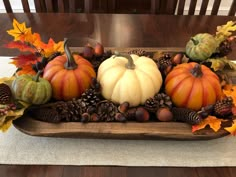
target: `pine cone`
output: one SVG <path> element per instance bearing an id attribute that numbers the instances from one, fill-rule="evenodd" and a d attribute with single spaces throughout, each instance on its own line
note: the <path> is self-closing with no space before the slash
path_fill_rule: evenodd
<path id="1" fill-rule="evenodd" d="M 227 55 L 232 52 L 231 42 L 227 40 L 223 41 L 221 44 L 220 42 L 219 50 L 219 54 L 218 52 L 219 57 L 223 57 Z"/>
<path id="2" fill-rule="evenodd" d="M 92 64 L 96 72 L 98 69 L 98 68 L 103 61 L 111 57 L 112 55 L 112 54 L 111 50 L 107 50 L 109 51 L 104 52 L 102 56 L 95 56 L 94 54 L 94 56 L 90 61 Z"/>
<path id="3" fill-rule="evenodd" d="M 164 54 L 162 57 L 157 60 L 156 59 L 156 63 L 158 67 L 162 74 L 166 75 L 172 68 L 172 60 L 170 55 L 168 54 Z"/>
<path id="4" fill-rule="evenodd" d="M 167 94 L 163 93 L 158 93 L 154 95 L 154 100 L 159 103 L 159 107 L 165 107 L 172 108 L 172 103 L 171 99 Z"/>
<path id="5" fill-rule="evenodd" d="M 200 116 L 197 112 L 190 109 L 184 108 L 179 108 L 173 107 L 171 111 L 172 111 L 174 119 L 174 120 L 188 123 L 193 125 L 198 124 L 202 121 L 202 118 Z"/>
<path id="6" fill-rule="evenodd" d="M 147 52 L 141 49 L 134 49 L 130 51 L 129 50 L 128 54 L 135 54 L 139 56 L 147 56 Z"/>
<path id="7" fill-rule="evenodd" d="M 228 116 L 232 113 L 233 101 L 234 100 L 230 97 L 227 97 L 223 98 L 223 99 L 216 102 L 214 106 L 214 111 L 215 115 L 220 117 L 224 118 Z"/>
<path id="8" fill-rule="evenodd" d="M 65 117 L 66 121 L 80 121 L 81 117 L 81 112 L 80 108 L 81 106 L 81 100 L 79 99 L 73 99 L 71 100 L 66 102 L 66 106 L 68 107 L 65 107 L 65 108 L 67 112 L 69 114 Z"/>
<path id="9" fill-rule="evenodd" d="M 111 121 L 115 121 L 115 116 L 117 112 L 118 114 L 118 109 L 116 105 L 113 102 L 106 100 L 102 101 L 100 101 L 97 105 L 97 114 L 99 118 L 99 120 L 104 121 L 110 122 Z"/>
<path id="10" fill-rule="evenodd" d="M 7 84 L 1 83 L 0 86 L 0 104 L 5 104 L 10 103 L 12 97 L 12 93 L 10 88 Z"/>
<path id="11" fill-rule="evenodd" d="M 47 108 L 43 108 L 45 109 L 29 109 L 28 112 L 32 117 L 38 120 L 45 121 L 45 122 L 49 122 L 56 123 L 61 121 L 61 117 L 55 109 Z"/>
<path id="12" fill-rule="evenodd" d="M 150 98 L 146 100 L 144 104 L 144 108 L 150 112 L 155 113 L 159 107 L 159 103 L 156 99 L 152 98 Z"/>
<path id="13" fill-rule="evenodd" d="M 82 113 L 87 112 L 87 109 L 90 107 L 96 107 L 97 103 L 101 101 L 100 86 L 101 85 L 93 84 L 91 88 L 88 89 L 82 94 L 81 99 Z"/>

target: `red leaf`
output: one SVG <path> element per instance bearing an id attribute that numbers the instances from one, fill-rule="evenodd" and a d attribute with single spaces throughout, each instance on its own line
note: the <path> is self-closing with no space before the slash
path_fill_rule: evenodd
<path id="1" fill-rule="evenodd" d="M 20 55 L 11 59 L 14 61 L 10 62 L 15 65 L 15 66 L 19 68 L 23 68 L 24 66 L 29 65 L 35 64 L 38 60 L 38 59 L 34 54 L 31 54 L 27 55 Z"/>
<path id="2" fill-rule="evenodd" d="M 34 53 L 37 51 L 31 46 L 30 46 L 23 42 L 19 41 L 13 41 L 11 42 L 10 42 L 4 45 L 4 47 L 9 48 L 14 48 L 18 49 L 23 52 L 29 52 Z"/>

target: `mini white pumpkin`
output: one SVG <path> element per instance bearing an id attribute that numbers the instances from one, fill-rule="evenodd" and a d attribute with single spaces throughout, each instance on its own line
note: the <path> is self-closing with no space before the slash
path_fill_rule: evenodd
<path id="1" fill-rule="evenodd" d="M 157 93 L 158 93 L 161 87 L 163 80 L 160 72 L 155 62 L 151 59 L 147 57 L 143 56 L 133 55 L 135 54 L 127 55 L 121 55 L 117 53 L 111 57 L 102 62 L 98 69 L 97 79 L 101 85 L 103 97 L 116 103 L 120 104 L 127 101 L 131 107 L 137 106 L 144 103 L 148 98 L 153 97 Z"/>

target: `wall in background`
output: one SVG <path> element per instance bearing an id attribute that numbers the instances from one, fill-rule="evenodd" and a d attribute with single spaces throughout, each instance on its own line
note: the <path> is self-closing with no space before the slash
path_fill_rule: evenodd
<path id="1" fill-rule="evenodd" d="M 219 13 L 219 15 L 227 15 L 227 13 L 231 4 L 233 0 L 222 0 L 221 3 Z M 10 0 L 11 5 L 12 5 L 14 13 L 15 12 L 23 12 L 23 8 L 21 4 L 20 0 Z M 209 8 L 207 10 L 207 14 L 210 14 L 214 0 L 209 0 Z M 32 10 L 32 12 L 35 12 L 34 0 L 29 0 L 30 7 Z M 194 14 L 198 14 L 199 12 L 200 7 L 201 3 L 204 0 L 198 0 L 196 9 L 197 9 L 196 13 Z M 5 9 L 3 3 L 3 1 L 0 1 L 0 13 L 5 13 Z M 189 6 L 191 0 L 186 0 L 185 9 L 185 14 L 187 14 L 187 10 Z"/>

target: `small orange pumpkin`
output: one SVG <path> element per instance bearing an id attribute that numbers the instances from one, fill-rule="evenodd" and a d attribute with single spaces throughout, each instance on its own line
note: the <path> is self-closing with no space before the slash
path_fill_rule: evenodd
<path id="1" fill-rule="evenodd" d="M 222 91 L 218 76 L 207 67 L 194 62 L 189 63 L 184 63 L 177 66 L 167 75 L 165 82 L 165 90 L 166 94 L 170 96 L 174 104 L 178 107 L 182 107 L 189 108 L 195 110 L 199 110 L 203 107 L 214 103 L 221 98 Z"/>
<path id="2" fill-rule="evenodd" d="M 59 56 L 58 56 L 51 61 L 47 64 L 44 70 L 43 78 L 47 79 L 51 84 L 52 86 L 53 93 L 53 97 L 57 100 L 71 100 L 72 98 L 76 98 L 80 97 L 83 92 L 90 86 L 91 80 L 94 77 L 96 77 L 96 74 L 91 63 L 87 60 L 77 54 L 72 55 L 68 47 L 67 46 L 67 38 L 64 43 L 64 45 L 65 55 Z"/>

